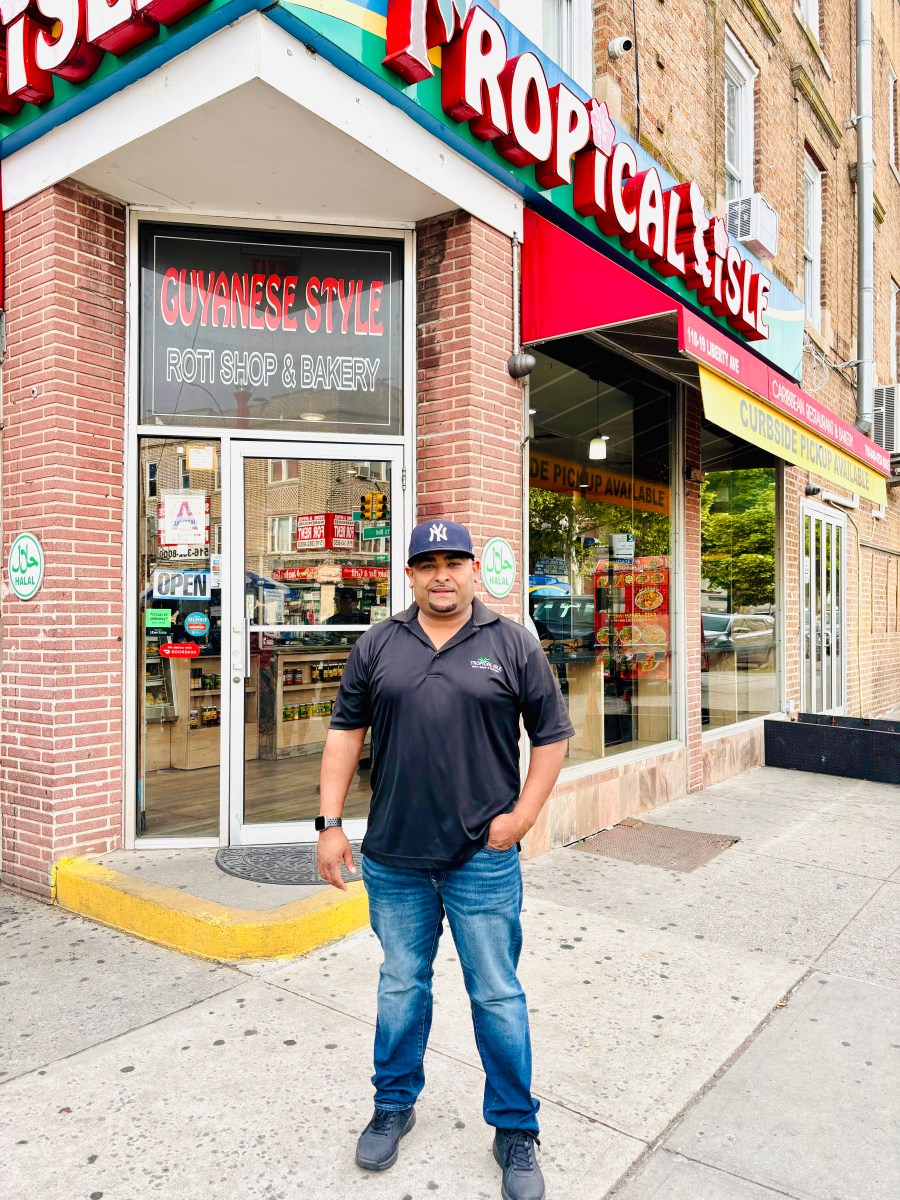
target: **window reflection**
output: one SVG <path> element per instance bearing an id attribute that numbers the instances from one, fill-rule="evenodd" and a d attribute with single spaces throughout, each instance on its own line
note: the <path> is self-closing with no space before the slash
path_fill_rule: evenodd
<path id="1" fill-rule="evenodd" d="M 530 389 L 534 430 L 530 443 L 530 521 L 529 610 L 540 641 L 557 676 L 576 734 L 569 742 L 570 765 L 667 740 L 673 735 L 672 705 L 671 550 L 670 454 L 674 391 L 664 380 L 604 353 L 586 339 L 564 339 L 553 344 L 553 355 L 539 354 Z"/>
<path id="2" fill-rule="evenodd" d="M 773 457 L 704 422 L 702 437 L 702 464 L 705 476 L 701 491 L 701 522 L 702 722 L 707 727 L 720 727 L 778 710 L 776 667 L 776 467 Z"/>

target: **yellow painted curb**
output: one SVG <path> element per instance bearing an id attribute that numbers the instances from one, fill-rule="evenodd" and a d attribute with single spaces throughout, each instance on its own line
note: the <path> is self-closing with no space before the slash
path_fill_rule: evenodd
<path id="1" fill-rule="evenodd" d="M 361 881 L 349 883 L 346 894 L 331 889 L 284 906 L 256 911 L 234 908 L 187 895 L 175 889 L 148 883 L 81 858 L 61 860 L 55 866 L 56 902 L 65 909 L 172 949 L 206 958 L 231 960 L 287 957 L 306 953 L 368 925 L 367 895 Z"/>

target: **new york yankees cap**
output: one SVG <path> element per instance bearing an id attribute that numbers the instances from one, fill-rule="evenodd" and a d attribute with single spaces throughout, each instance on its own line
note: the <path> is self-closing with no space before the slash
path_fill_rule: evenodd
<path id="1" fill-rule="evenodd" d="M 418 525 L 411 533 L 408 552 L 408 563 L 412 563 L 413 559 L 429 553 L 440 552 L 464 554 L 474 559 L 475 555 L 471 535 L 466 527 L 457 523 L 440 519 L 432 519 Z"/>

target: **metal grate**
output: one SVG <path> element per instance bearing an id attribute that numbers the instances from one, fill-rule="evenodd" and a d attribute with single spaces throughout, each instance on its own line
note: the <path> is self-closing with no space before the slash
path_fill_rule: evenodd
<path id="1" fill-rule="evenodd" d="M 219 850 L 216 856 L 216 865 L 226 873 L 251 882 L 285 885 L 312 886 L 317 885 L 326 886 L 319 877 L 316 866 L 316 844 L 282 844 L 272 846 L 236 847 Z M 355 842 L 351 844 L 359 873 L 359 854 L 361 843 Z M 348 882 L 354 878 L 342 867 L 343 878 Z"/>
<path id="2" fill-rule="evenodd" d="M 652 866 L 676 872 L 690 872 L 709 862 L 738 840 L 737 836 L 703 833 L 627 819 L 611 829 L 593 835 L 569 848 L 584 851 L 636 864 Z"/>

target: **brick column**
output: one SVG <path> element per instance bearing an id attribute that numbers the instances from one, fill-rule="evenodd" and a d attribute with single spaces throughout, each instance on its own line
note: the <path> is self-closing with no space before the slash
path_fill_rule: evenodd
<path id="1" fill-rule="evenodd" d="M 523 460 L 521 447 L 522 391 L 511 379 L 505 366 L 513 349 L 512 246 L 509 238 L 459 211 L 425 222 L 418 229 L 417 373 L 418 377 L 417 436 L 418 520 L 443 515 L 468 525 L 479 548 L 492 536 L 503 536 L 514 546 L 519 575 L 513 593 L 504 601 L 493 600 L 483 589 L 480 596 L 493 608 L 518 620 L 521 615 L 519 580 L 526 567 L 522 555 Z"/>
<path id="2" fill-rule="evenodd" d="M 125 221 L 122 207 L 66 183 L 43 192 L 8 213 L 6 227 L 8 355 L 4 369 L 3 432 L 3 568 L 12 540 L 25 529 L 38 535 L 47 557 L 44 584 L 34 600 L 25 603 L 12 596 L 6 578 L 2 603 L 2 668 L 0 786 L 3 882 L 43 895 L 49 894 L 51 863 L 60 857 L 119 846 L 122 826 L 122 742 L 123 604 L 122 581 L 125 321 Z"/>
<path id="3" fill-rule="evenodd" d="M 702 720 L 701 651 L 703 640 L 700 600 L 702 574 L 701 551 L 701 483 L 686 481 L 684 485 L 685 520 L 684 557 L 685 619 L 686 714 L 687 780 L 689 793 L 704 787 L 703 730 Z M 685 405 L 685 465 L 698 468 L 701 464 L 701 439 L 702 401 L 698 392 L 687 391 Z"/>

